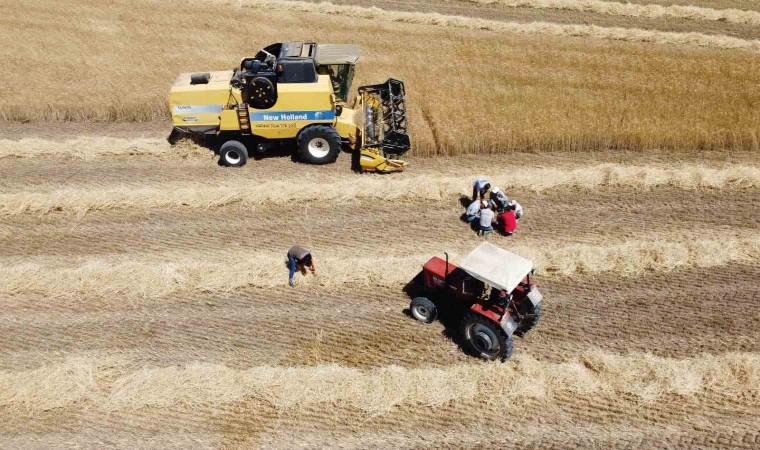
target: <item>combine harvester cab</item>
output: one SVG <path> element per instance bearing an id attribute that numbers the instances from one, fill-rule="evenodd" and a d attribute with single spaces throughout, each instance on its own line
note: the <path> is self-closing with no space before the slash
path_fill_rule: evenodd
<path id="1" fill-rule="evenodd" d="M 410 305 L 410 312 L 415 319 L 425 323 L 431 323 L 437 318 L 439 308 L 463 305 L 467 311 L 461 319 L 459 331 L 466 350 L 482 359 L 507 361 L 513 353 L 513 335 L 522 336 L 537 325 L 540 319 L 542 296 L 531 277 L 534 272 L 533 262 L 489 243 L 484 242 L 464 258 L 459 266 L 449 263 L 447 253 L 445 261 L 438 257 L 431 258 L 423 267 L 423 279 L 426 296 L 413 298 Z"/>
<path id="2" fill-rule="evenodd" d="M 350 108 L 347 103 L 356 64 L 361 56 L 357 45 L 324 44 L 291 42 L 273 44 L 261 50 L 253 57 L 243 59 L 237 68 L 227 71 L 181 74 L 171 88 L 170 101 L 173 129 L 168 141 L 173 144 L 184 134 L 200 136 L 218 152 L 220 166 L 244 166 L 252 152 L 262 153 L 278 144 L 294 144 L 301 161 L 314 164 L 326 164 L 336 161 L 343 145 L 360 154 L 359 160 L 361 171 L 390 172 L 401 170 L 407 165 L 396 158 L 410 149 L 403 82 L 391 79 L 382 84 L 361 87 Z"/>

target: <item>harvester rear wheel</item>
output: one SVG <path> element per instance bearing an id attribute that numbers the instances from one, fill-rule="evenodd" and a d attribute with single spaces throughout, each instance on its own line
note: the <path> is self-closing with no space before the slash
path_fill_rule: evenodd
<path id="1" fill-rule="evenodd" d="M 462 320 L 461 329 L 462 336 L 467 350 L 474 355 L 487 360 L 493 360 L 500 359 L 502 362 L 508 360 L 512 356 L 513 350 L 513 339 L 503 331 L 499 325 L 480 315 L 469 311 Z"/>
<path id="2" fill-rule="evenodd" d="M 413 318 L 424 323 L 431 323 L 437 318 L 437 308 L 433 302 L 424 297 L 416 297 L 411 301 L 410 308 L 410 312 Z"/>
<path id="3" fill-rule="evenodd" d="M 335 128 L 329 126 L 315 125 L 304 129 L 299 135 L 297 139 L 298 152 L 301 159 L 306 162 L 312 164 L 327 164 L 335 162 L 340 152 L 341 146 L 341 137 Z"/>
<path id="4" fill-rule="evenodd" d="M 219 153 L 220 157 L 219 161 L 220 165 L 234 167 L 240 167 L 246 164 L 248 157 L 248 151 L 244 144 L 238 141 L 231 140 L 224 143 L 221 147 Z"/>

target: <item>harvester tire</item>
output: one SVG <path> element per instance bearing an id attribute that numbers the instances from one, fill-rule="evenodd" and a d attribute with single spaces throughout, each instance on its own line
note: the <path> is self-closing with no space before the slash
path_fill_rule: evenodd
<path id="1" fill-rule="evenodd" d="M 526 316 L 520 323 L 515 333 L 519 336 L 522 336 L 535 327 L 539 323 L 541 316 L 541 304 L 535 305 L 529 300 L 525 299 L 525 306 L 521 305 L 520 312 L 521 314 Z"/>
<path id="2" fill-rule="evenodd" d="M 432 323 L 437 317 L 437 306 L 431 301 L 424 297 L 415 297 L 410 304 L 410 312 L 413 318 L 424 323 Z"/>
<path id="3" fill-rule="evenodd" d="M 332 163 L 336 161 L 341 149 L 341 138 L 336 129 L 330 126 L 316 125 L 304 129 L 299 135 L 297 139 L 298 152 L 301 159 L 305 162 L 319 165 Z"/>
<path id="4" fill-rule="evenodd" d="M 497 360 L 506 361 L 512 356 L 513 350 L 513 339 L 504 332 L 499 325 L 488 319 L 478 314 L 472 312 L 468 312 L 463 319 L 461 325 L 461 333 L 464 343 L 465 349 L 473 355 L 486 360 Z"/>
<path id="5" fill-rule="evenodd" d="M 248 157 L 248 151 L 244 144 L 238 141 L 231 140 L 224 143 L 220 148 L 219 154 L 220 158 L 219 161 L 220 165 L 232 167 L 240 167 L 246 164 Z"/>

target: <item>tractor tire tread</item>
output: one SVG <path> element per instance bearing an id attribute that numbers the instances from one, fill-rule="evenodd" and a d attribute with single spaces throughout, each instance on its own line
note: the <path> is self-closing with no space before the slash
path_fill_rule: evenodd
<path id="1" fill-rule="evenodd" d="M 464 316 L 460 325 L 460 332 L 466 352 L 484 359 L 494 360 L 498 359 L 503 362 L 510 359 L 514 350 L 514 342 L 511 336 L 508 336 L 501 328 L 486 318 L 469 310 Z M 497 333 L 502 342 L 502 351 L 497 355 L 492 358 L 484 357 L 466 336 L 466 327 L 473 322 L 477 322 L 488 326 L 494 329 Z"/>
<path id="2" fill-rule="evenodd" d="M 525 320 L 520 322 L 516 334 L 519 333 L 518 336 L 522 337 L 526 333 L 537 326 L 540 320 L 541 316 L 541 304 L 533 306 L 528 299 L 527 301 L 531 304 L 528 307 L 524 308 L 524 311 L 521 311 L 521 314 L 530 314 L 533 316 Z"/>
<path id="3" fill-rule="evenodd" d="M 438 314 L 437 307 L 432 301 L 425 297 L 415 297 L 410 304 L 410 309 L 412 317 L 421 322 L 426 323 L 432 323 L 436 319 Z M 427 320 L 423 320 L 415 317 L 413 313 L 415 306 L 423 306 L 431 312 L 430 316 Z"/>

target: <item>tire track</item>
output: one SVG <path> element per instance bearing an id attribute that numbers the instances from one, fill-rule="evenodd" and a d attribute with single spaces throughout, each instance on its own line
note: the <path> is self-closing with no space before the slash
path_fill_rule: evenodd
<path id="1" fill-rule="evenodd" d="M 0 370 L 39 367 L 73 354 L 95 359 L 108 356 L 126 358 L 140 365 L 182 365 L 197 361 L 220 363 L 239 369 L 249 368 L 255 363 L 282 366 L 332 364 L 356 367 L 378 367 L 392 364 L 407 367 L 440 367 L 474 361 L 460 350 L 450 336 L 457 334 L 456 314 L 432 325 L 420 324 L 404 314 L 410 298 L 399 289 L 359 292 L 349 286 L 327 294 L 312 296 L 289 290 L 281 292 L 241 293 L 215 303 L 204 295 L 184 305 L 156 303 L 138 309 L 88 312 L 22 311 L 0 314 L 0 354 L 9 355 L 0 360 Z M 611 353 L 646 352 L 669 358 L 695 357 L 703 353 L 718 354 L 734 351 L 759 352 L 760 315 L 754 311 L 760 290 L 755 281 L 760 271 L 758 266 L 733 266 L 730 286 L 722 272 L 708 269 L 679 270 L 666 274 L 653 274 L 633 279 L 605 276 L 579 282 L 567 280 L 539 282 L 546 297 L 542 322 L 535 331 L 516 341 L 516 353 L 557 363 L 592 350 Z"/>
<path id="2" fill-rule="evenodd" d="M 476 246 L 477 238 L 459 218 L 464 208 L 453 197 L 441 202 L 387 202 L 379 200 L 359 200 L 337 207 L 329 203 L 318 203 L 298 209 L 296 221 L 290 204 L 254 209 L 238 206 L 215 210 L 187 210 L 163 209 L 148 211 L 110 211 L 87 216 L 75 222 L 65 216 L 55 215 L 44 218 L 22 215 L 7 221 L 0 236 L 1 256 L 6 258 L 107 256 L 112 255 L 191 252 L 213 258 L 219 249 L 230 247 L 269 252 L 284 251 L 294 236 L 302 236 L 301 243 L 314 250 L 316 254 L 328 254 L 336 241 L 360 254 L 377 245 L 379 235 L 400 236 L 399 229 L 419 247 L 435 252 L 461 247 L 464 239 Z M 521 190 L 509 191 L 525 206 L 526 218 L 520 222 L 520 231 L 510 238 L 491 237 L 496 244 L 506 246 L 529 240 L 536 242 L 550 241 L 559 236 L 569 236 L 568 243 L 600 244 L 610 239 L 624 240 L 661 239 L 681 235 L 688 229 L 690 234 L 707 236 L 744 229 L 760 228 L 760 201 L 754 191 L 723 191 L 685 192 L 675 189 L 664 188 L 643 192 L 633 189 L 599 190 L 572 196 L 562 191 L 537 193 Z M 408 248 L 407 239 L 383 239 L 383 246 L 393 253 L 403 252 Z M 360 229 L 374 231 L 370 233 L 353 232 Z"/>

